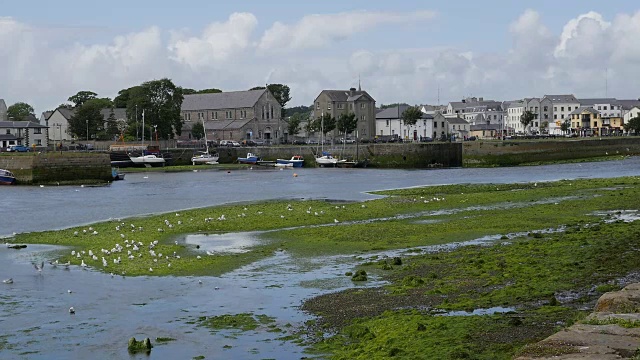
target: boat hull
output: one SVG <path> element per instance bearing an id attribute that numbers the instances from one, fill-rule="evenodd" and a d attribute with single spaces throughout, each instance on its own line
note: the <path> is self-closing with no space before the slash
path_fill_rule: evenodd
<path id="1" fill-rule="evenodd" d="M 16 183 L 16 180 L 14 175 L 10 171 L 2 169 L 0 169 L 0 185 L 12 185 Z"/>
<path id="2" fill-rule="evenodd" d="M 304 161 L 305 160 L 293 160 L 281 159 L 277 159 L 276 162 L 276 164 L 285 165 L 289 165 L 296 168 L 303 167 Z"/>
<path id="3" fill-rule="evenodd" d="M 135 166 L 150 166 L 155 167 L 164 166 L 165 164 L 165 159 L 163 158 L 157 157 L 154 155 L 144 155 L 146 156 L 132 157 L 131 160 Z"/>
<path id="4" fill-rule="evenodd" d="M 217 156 L 211 155 L 213 156 L 200 155 L 202 156 L 196 156 L 191 159 L 193 165 L 204 164 L 218 164 L 219 157 Z"/>

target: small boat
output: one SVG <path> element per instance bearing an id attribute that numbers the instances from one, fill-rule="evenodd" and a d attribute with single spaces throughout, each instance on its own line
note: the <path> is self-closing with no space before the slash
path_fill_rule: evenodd
<path id="1" fill-rule="evenodd" d="M 149 154 L 151 155 L 144 155 L 136 157 L 131 157 L 131 161 L 132 161 L 134 165 L 141 165 L 149 167 L 150 166 L 164 166 L 165 162 L 165 159 L 161 157 L 157 157 L 156 155 Z"/>
<path id="2" fill-rule="evenodd" d="M 330 153 L 322 151 L 322 156 L 317 156 L 316 159 L 316 163 L 320 166 L 322 167 L 327 166 L 334 166 L 338 163 L 338 159 L 333 157 Z"/>
<path id="3" fill-rule="evenodd" d="M 239 156 L 237 160 L 239 163 L 248 164 L 256 164 L 261 161 L 261 158 L 258 156 L 252 153 L 247 153 L 247 156 L 244 158 L 240 157 Z"/>
<path id="4" fill-rule="evenodd" d="M 277 159 L 276 162 L 276 166 L 281 165 L 287 165 L 289 164 L 294 167 L 302 167 L 304 163 L 304 160 L 302 156 L 298 155 L 294 155 L 291 159 Z"/>
<path id="5" fill-rule="evenodd" d="M 120 180 L 124 180 L 125 176 L 125 174 L 124 173 L 120 173 L 118 168 L 113 167 L 112 170 L 112 177 L 114 181 Z"/>
<path id="6" fill-rule="evenodd" d="M 12 172 L 8 171 L 10 170 L 0 169 L 0 184 L 3 185 L 11 185 L 15 184 L 16 180 L 15 176 Z"/>
<path id="7" fill-rule="evenodd" d="M 219 156 L 216 152 L 216 154 L 210 154 L 207 152 L 203 152 L 199 155 L 194 155 L 191 159 L 193 165 L 204 164 L 218 164 Z"/>
<path id="8" fill-rule="evenodd" d="M 205 142 L 206 150 L 205 152 L 200 152 L 200 155 L 194 155 L 191 159 L 193 165 L 202 164 L 208 164 L 213 165 L 218 164 L 219 154 L 215 153 L 216 154 L 210 154 L 209 149 L 209 143 L 206 136 L 206 130 L 204 127 L 204 121 L 202 122 L 204 133 L 204 138 Z"/>

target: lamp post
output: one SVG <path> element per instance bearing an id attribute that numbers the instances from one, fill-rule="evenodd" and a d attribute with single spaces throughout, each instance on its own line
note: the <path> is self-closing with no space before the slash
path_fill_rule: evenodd
<path id="1" fill-rule="evenodd" d="M 89 121 L 90 120 L 86 119 L 86 129 L 87 139 L 87 143 L 89 140 Z"/>

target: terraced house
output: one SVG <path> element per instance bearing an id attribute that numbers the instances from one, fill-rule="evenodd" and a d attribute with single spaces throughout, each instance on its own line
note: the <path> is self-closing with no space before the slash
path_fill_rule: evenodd
<path id="1" fill-rule="evenodd" d="M 268 89 L 255 90 L 200 94 L 185 95 L 181 109 L 181 116 L 184 123 L 182 133 L 178 140 L 190 140 L 194 138 L 192 134 L 193 125 L 203 122 L 208 140 L 263 140 L 268 143 L 278 143 L 282 140 L 286 124 L 281 117 L 281 106 Z"/>

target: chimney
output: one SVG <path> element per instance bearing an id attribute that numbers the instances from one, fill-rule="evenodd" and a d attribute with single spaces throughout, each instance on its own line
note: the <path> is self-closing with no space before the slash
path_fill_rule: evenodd
<path id="1" fill-rule="evenodd" d="M 354 87 L 350 88 L 350 96 L 354 96 L 355 94 L 356 88 L 352 88 Z"/>

